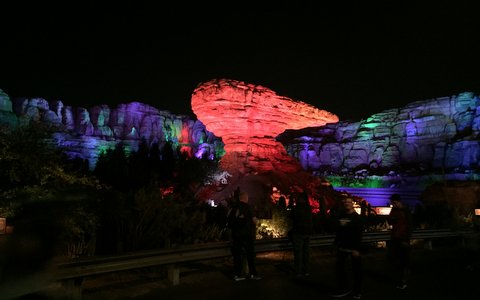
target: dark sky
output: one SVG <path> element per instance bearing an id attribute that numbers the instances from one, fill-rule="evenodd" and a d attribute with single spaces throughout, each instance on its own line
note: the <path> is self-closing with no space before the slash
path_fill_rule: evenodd
<path id="1" fill-rule="evenodd" d="M 190 106 L 191 95 L 197 84 L 215 78 L 229 78 L 265 86 L 280 94 L 331 111 L 343 119 L 357 120 L 389 108 L 399 107 L 414 101 L 454 95 L 466 91 L 480 93 L 480 20 L 473 1 L 438 1 L 428 4 L 407 4 L 387 0 L 367 5 L 362 1 L 245 1 L 206 1 L 208 7 L 178 1 L 174 6 L 166 1 L 155 1 L 157 6 L 143 6 L 137 2 L 120 2 L 111 6 L 99 6 L 97 1 L 66 1 L 65 6 L 47 7 L 42 4 L 20 4 L 15 7 L 2 9 L 0 51 L 1 51 L 0 86 L 10 97 L 41 97 L 50 101 L 61 100 L 67 105 L 87 107 L 102 104 L 113 105 L 135 101 L 144 102 L 160 109 L 193 116 Z"/>

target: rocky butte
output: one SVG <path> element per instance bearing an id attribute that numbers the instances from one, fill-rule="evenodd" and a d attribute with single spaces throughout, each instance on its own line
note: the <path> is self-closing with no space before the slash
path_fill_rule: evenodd
<path id="1" fill-rule="evenodd" d="M 474 207 L 478 208 L 480 203 L 480 141 L 480 98 L 469 91 L 458 95 L 413 102 L 404 107 L 387 110 L 375 114 L 364 120 L 354 122 L 344 121 L 323 126 L 286 131 L 276 138 L 284 144 L 289 154 L 297 159 L 305 170 L 326 178 L 336 186 L 345 186 L 348 181 L 353 182 L 357 188 L 347 190 L 358 195 L 365 193 L 364 197 L 371 202 L 373 197 L 379 200 L 378 205 L 385 205 L 394 188 L 413 200 L 421 198 L 424 203 L 448 203 L 448 207 L 466 216 L 471 216 Z M 377 195 L 366 197 L 371 193 Z"/>
<path id="2" fill-rule="evenodd" d="M 455 179 L 455 175 L 460 179 L 480 173 L 480 99 L 472 93 L 462 93 L 456 96 L 413 102 L 402 108 L 391 109 L 375 114 L 364 120 L 354 122 L 344 121 L 328 125 L 296 130 L 288 130 L 277 138 L 286 146 L 288 153 L 299 160 L 304 169 L 320 174 L 351 175 L 358 171 L 370 174 L 386 175 L 391 171 L 403 173 L 407 175 L 438 173 L 444 175 L 451 174 L 450 179 Z"/>
<path id="3" fill-rule="evenodd" d="M 259 198 L 266 198 L 260 191 L 268 188 L 268 181 L 273 186 L 284 189 L 283 193 L 288 193 L 284 186 L 293 185 L 305 185 L 309 180 L 299 174 L 307 175 L 296 159 L 287 154 L 283 145 L 275 138 L 287 129 L 299 129 L 312 126 L 320 126 L 330 123 L 338 122 L 338 118 L 335 114 L 314 107 L 308 104 L 283 96 L 277 95 L 274 91 L 262 86 L 229 79 L 216 79 L 200 84 L 193 92 L 191 100 L 192 110 L 200 121 L 206 126 L 207 130 L 222 138 L 224 145 L 225 153 L 220 162 L 221 167 L 232 175 L 233 186 L 238 186 L 252 194 L 260 193 Z M 271 177 L 266 179 L 267 187 L 259 183 L 255 184 L 249 181 L 253 175 L 258 182 L 260 176 Z M 291 178 L 304 179 L 302 183 Z M 274 182 L 279 180 L 285 184 Z"/>
<path id="4" fill-rule="evenodd" d="M 206 126 L 207 130 L 222 138 L 226 153 L 221 159 L 221 166 L 232 174 L 238 172 L 245 174 L 256 172 L 279 170 L 286 172 L 297 172 L 300 168 L 299 163 L 286 153 L 284 146 L 274 139 L 287 129 L 299 129 L 312 126 L 320 126 L 330 123 L 338 122 L 338 117 L 330 112 L 318 109 L 308 104 L 278 95 L 274 91 L 261 86 L 234 80 L 221 79 L 202 83 L 194 90 L 191 100 L 192 110 L 200 121 Z"/>
<path id="5" fill-rule="evenodd" d="M 0 89 L 0 125 L 5 124 L 16 126 L 33 120 L 57 125 L 61 129 L 55 136 L 55 143 L 66 148 L 71 155 L 87 159 L 93 167 L 99 153 L 121 141 L 134 150 L 142 139 L 162 145 L 170 141 L 175 146 L 197 156 L 221 157 L 221 166 L 236 176 L 230 179 L 231 185 L 249 189 L 253 198 L 262 198 L 271 193 L 271 186 L 287 188 L 313 179 L 310 173 L 321 177 L 350 179 L 354 178 L 367 179 L 380 177 L 389 187 L 412 184 L 419 184 L 423 181 L 448 180 L 466 181 L 480 178 L 480 99 L 472 93 L 462 93 L 458 95 L 412 102 L 404 107 L 382 111 L 360 121 L 339 121 L 336 115 L 280 95 L 265 87 L 233 80 L 219 79 L 199 84 L 192 94 L 192 108 L 198 119 L 175 115 L 138 102 L 118 105 L 115 109 L 102 104 L 88 109 L 68 107 L 60 101 L 49 102 L 41 98 L 31 99 L 20 98 L 13 101 Z M 232 190 L 225 189 L 219 196 L 226 196 Z M 479 190 L 476 186 L 471 195 L 480 195 Z"/>
<path id="6" fill-rule="evenodd" d="M 34 121 L 46 123 L 58 129 L 53 137 L 53 142 L 60 147 L 64 148 L 70 157 L 88 160 L 90 168 L 94 168 L 98 157 L 101 152 L 113 147 L 121 141 L 126 147 L 127 151 L 136 151 L 140 142 L 144 140 L 150 145 L 157 144 L 161 148 L 168 142 L 178 149 L 198 157 L 206 156 L 212 158 L 223 156 L 223 144 L 221 140 L 206 130 L 204 125 L 199 121 L 189 117 L 170 113 L 139 102 L 121 104 L 114 108 L 104 105 L 96 106 L 89 108 L 65 106 L 61 101 L 54 101 L 50 102 L 41 98 L 17 98 L 12 102 L 7 94 L 0 90 L 0 125 L 7 125 L 13 127 Z"/>

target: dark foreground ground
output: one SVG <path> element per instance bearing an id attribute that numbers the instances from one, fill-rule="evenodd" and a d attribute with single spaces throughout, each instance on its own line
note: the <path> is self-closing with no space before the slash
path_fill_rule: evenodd
<path id="1" fill-rule="evenodd" d="M 329 294 L 334 287 L 334 261 L 332 253 L 324 250 L 314 249 L 313 252 L 311 276 L 301 280 L 291 278 L 292 253 L 268 253 L 257 256 L 258 269 L 264 279 L 258 281 L 248 280 L 236 282 L 231 279 L 231 259 L 219 260 L 207 263 L 189 265 L 182 274 L 179 286 L 172 287 L 162 278 L 156 278 L 150 273 L 139 274 L 136 282 L 121 282 L 108 284 L 108 280 L 103 279 L 106 285 L 101 285 L 99 280 L 85 283 L 84 299 L 90 300 L 105 299 L 205 299 L 211 300 L 240 299 L 244 300 L 263 299 L 330 299 Z M 478 253 L 460 247 L 455 243 L 444 242 L 435 244 L 433 250 L 428 250 L 418 247 L 413 250 L 409 287 L 405 290 L 396 289 L 391 276 L 391 271 L 385 249 L 369 249 L 363 259 L 365 279 L 362 299 L 479 299 L 480 277 L 480 270 Z M 351 299 L 350 295 L 342 299 Z"/>
<path id="2" fill-rule="evenodd" d="M 311 276 L 300 280 L 291 277 L 292 254 L 288 252 L 265 253 L 257 255 L 257 267 L 263 279 L 258 281 L 248 280 L 236 282 L 231 279 L 232 260 L 230 258 L 186 265 L 181 274 L 180 285 L 172 286 L 167 282 L 164 268 L 147 269 L 124 273 L 111 274 L 89 279 L 84 282 L 83 300 L 100 300 L 133 299 L 137 300 L 158 299 L 232 300 L 277 299 L 330 299 L 329 294 L 335 286 L 334 273 L 334 255 L 327 250 L 312 249 Z M 413 249 L 409 286 L 405 291 L 396 289 L 391 274 L 391 269 L 385 248 L 372 248 L 367 250 L 363 257 L 364 281 L 363 299 L 479 299 L 480 279 L 480 254 L 459 246 L 456 242 L 439 241 L 433 244 L 433 250 L 424 249 L 419 245 Z M 61 289 L 57 286 L 52 286 L 41 299 L 61 299 Z M 350 295 L 341 299 L 351 299 Z"/>

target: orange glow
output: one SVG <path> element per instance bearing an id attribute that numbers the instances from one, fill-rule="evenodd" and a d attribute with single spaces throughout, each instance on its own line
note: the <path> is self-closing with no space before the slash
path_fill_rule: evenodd
<path id="1" fill-rule="evenodd" d="M 201 122 L 206 126 L 207 130 L 222 138 L 226 152 L 221 162 L 222 167 L 228 171 L 244 173 L 251 171 L 263 171 L 278 170 L 289 173 L 295 172 L 300 169 L 299 163 L 287 154 L 283 145 L 275 140 L 276 136 L 288 129 L 299 129 L 307 127 L 324 125 L 328 123 L 338 122 L 338 117 L 330 112 L 318 109 L 308 104 L 278 95 L 270 89 L 260 86 L 233 80 L 213 80 L 200 85 L 194 91 L 191 101 L 193 111 Z"/>
<path id="2" fill-rule="evenodd" d="M 389 215 L 392 208 L 393 207 L 387 206 L 385 207 L 375 207 L 374 210 L 375 211 L 377 215 Z"/>

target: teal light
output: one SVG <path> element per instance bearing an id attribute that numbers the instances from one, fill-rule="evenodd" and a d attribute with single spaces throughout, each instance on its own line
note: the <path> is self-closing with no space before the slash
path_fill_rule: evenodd
<path id="1" fill-rule="evenodd" d="M 386 187 L 387 183 L 383 179 L 379 178 L 354 178 L 347 176 L 328 176 L 327 179 L 333 187 L 341 187 L 374 188 L 379 188 Z"/>
<path id="2" fill-rule="evenodd" d="M 381 124 L 379 123 L 364 123 L 366 124 L 362 124 L 361 127 L 372 129 L 373 129 L 379 126 Z"/>

